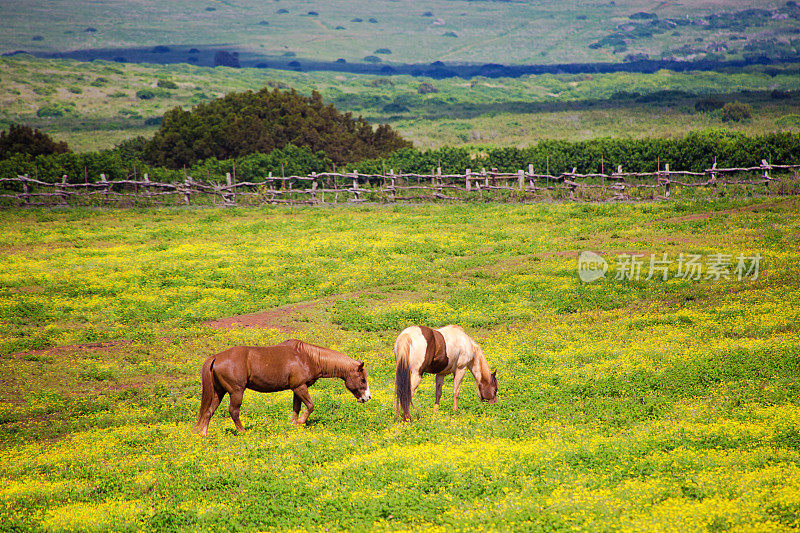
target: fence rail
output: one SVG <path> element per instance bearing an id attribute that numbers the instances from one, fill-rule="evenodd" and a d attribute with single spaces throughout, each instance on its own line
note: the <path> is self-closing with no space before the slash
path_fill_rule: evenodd
<path id="1" fill-rule="evenodd" d="M 274 204 L 318 204 L 373 201 L 386 202 L 435 200 L 506 199 L 529 200 L 543 199 L 604 200 L 614 201 L 665 198 L 673 197 L 675 187 L 716 189 L 721 186 L 742 186 L 760 190 L 758 194 L 775 194 L 770 185 L 781 180 L 773 175 L 799 169 L 800 165 L 775 165 L 763 160 L 760 165 L 740 168 L 717 168 L 716 163 L 702 172 L 670 170 L 668 165 L 654 172 L 624 172 L 620 166 L 612 173 L 577 174 L 577 169 L 556 175 L 534 172 L 533 166 L 513 173 L 482 169 L 478 173 L 467 168 L 463 174 L 442 174 L 440 167 L 430 174 L 397 173 L 371 174 L 325 172 L 302 176 L 266 176 L 259 182 L 238 181 L 230 173 L 221 181 L 198 181 L 187 175 L 183 182 L 169 183 L 150 181 L 146 173 L 142 179 L 108 180 L 103 173 L 96 182 L 72 183 L 66 175 L 53 182 L 31 178 L 27 175 L 0 179 L 0 204 L 23 206 L 90 205 L 137 205 L 142 204 L 173 205 L 199 203 L 228 206 Z"/>

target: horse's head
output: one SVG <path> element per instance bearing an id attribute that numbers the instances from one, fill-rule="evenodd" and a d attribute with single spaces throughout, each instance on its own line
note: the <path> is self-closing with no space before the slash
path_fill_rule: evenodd
<path id="1" fill-rule="evenodd" d="M 489 379 L 483 379 L 478 382 L 478 390 L 481 401 L 486 401 L 492 404 L 496 403 L 498 387 L 496 376 L 496 371 L 490 375 Z"/>
<path id="2" fill-rule="evenodd" d="M 346 375 L 344 379 L 346 388 L 354 395 L 358 402 L 365 402 L 371 399 L 371 394 L 368 382 L 367 381 L 367 374 L 364 368 L 364 362 L 359 362 L 357 367 L 353 367 Z"/>

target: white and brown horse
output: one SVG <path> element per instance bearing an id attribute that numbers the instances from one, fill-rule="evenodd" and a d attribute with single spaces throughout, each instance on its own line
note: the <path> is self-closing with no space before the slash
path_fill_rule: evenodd
<path id="1" fill-rule="evenodd" d="M 403 420 L 410 420 L 409 412 L 413 395 L 420 383 L 424 373 L 436 374 L 436 392 L 434 410 L 438 410 L 445 376 L 454 373 L 453 402 L 453 409 L 458 410 L 458 398 L 461 382 L 467 371 L 472 373 L 477 383 L 478 394 L 482 401 L 496 402 L 497 388 L 496 372 L 491 372 L 483 350 L 459 326 L 449 325 L 439 329 L 433 329 L 423 326 L 411 326 L 402 331 L 395 341 L 394 350 L 396 362 L 395 391 L 398 406 L 403 410 Z"/>
<path id="2" fill-rule="evenodd" d="M 265 347 L 237 346 L 207 358 L 202 367 L 202 399 L 195 430 L 205 437 L 212 416 L 226 393 L 230 395 L 229 413 L 238 431 L 245 431 L 238 416 L 245 388 L 267 393 L 291 389 L 294 393 L 293 400 L 292 424 L 304 424 L 314 409 L 314 404 L 307 389 L 320 378 L 339 378 L 344 380 L 346 387 L 360 403 L 372 399 L 363 362 L 357 361 L 339 352 L 294 339 L 290 339 L 278 345 Z M 306 411 L 300 416 L 301 404 L 306 405 Z"/>

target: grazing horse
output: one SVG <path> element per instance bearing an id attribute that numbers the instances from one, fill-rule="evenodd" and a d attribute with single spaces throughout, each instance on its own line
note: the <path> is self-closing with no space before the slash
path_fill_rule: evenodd
<path id="1" fill-rule="evenodd" d="M 458 410 L 458 398 L 461 382 L 468 369 L 476 379 L 478 392 L 482 401 L 496 402 L 497 388 L 496 372 L 492 373 L 481 348 L 459 326 L 449 325 L 436 330 L 423 326 L 411 326 L 402 331 L 396 340 L 394 347 L 396 363 L 395 390 L 398 407 L 402 408 L 404 420 L 410 420 L 409 409 L 412 403 L 412 397 L 422 378 L 422 373 L 436 374 L 436 392 L 434 410 L 438 410 L 445 375 L 454 374 L 453 409 Z"/>
<path id="2" fill-rule="evenodd" d="M 294 339 L 290 339 L 274 346 L 262 347 L 237 346 L 207 358 L 202 367 L 202 399 L 195 430 L 202 436 L 206 435 L 210 419 L 226 393 L 230 394 L 229 413 L 238 431 L 245 431 L 239 419 L 239 412 L 245 388 L 263 392 L 272 392 L 292 389 L 293 395 L 292 424 L 304 424 L 315 408 L 307 389 L 320 378 L 340 378 L 360 403 L 372 399 L 363 362 L 357 361 L 339 352 Z M 300 416 L 301 403 L 306 405 L 306 411 Z"/>

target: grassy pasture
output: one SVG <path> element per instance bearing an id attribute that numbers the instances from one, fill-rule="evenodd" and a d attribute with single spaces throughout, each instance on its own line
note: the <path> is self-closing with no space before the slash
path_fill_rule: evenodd
<path id="1" fill-rule="evenodd" d="M 646 205 L 486 204 L 318 208 L 5 211 L 0 219 L 0 525 L 11 530 L 489 530 L 784 531 L 800 527 L 800 336 L 798 330 L 800 299 L 797 199 L 651 203 Z M 242 410 L 247 433 L 235 436 L 224 402 L 204 440 L 190 433 L 199 403 L 199 366 L 204 357 L 233 344 L 269 344 L 290 336 L 334 347 L 367 362 L 374 400 L 359 406 L 338 381 L 322 380 L 311 391 L 318 408 L 305 429 L 289 426 L 290 395 L 247 393 Z M 482 345 L 501 382 L 498 405 L 480 405 L 466 379 L 459 413 L 452 412 L 447 380 L 441 412 L 431 413 L 433 379 L 426 378 L 417 394 L 414 423 L 402 425 L 394 415 L 392 342 L 400 329 L 412 323 L 463 325 Z M 616 280 L 619 253 L 663 254 L 762 254 L 759 278 L 681 280 L 672 264 L 669 280 Z M 580 250 L 596 250 L 613 264 L 605 278 L 585 285 L 577 277 L 576 258 Z M 264 328 L 218 328 L 208 321 L 271 309 Z"/>

